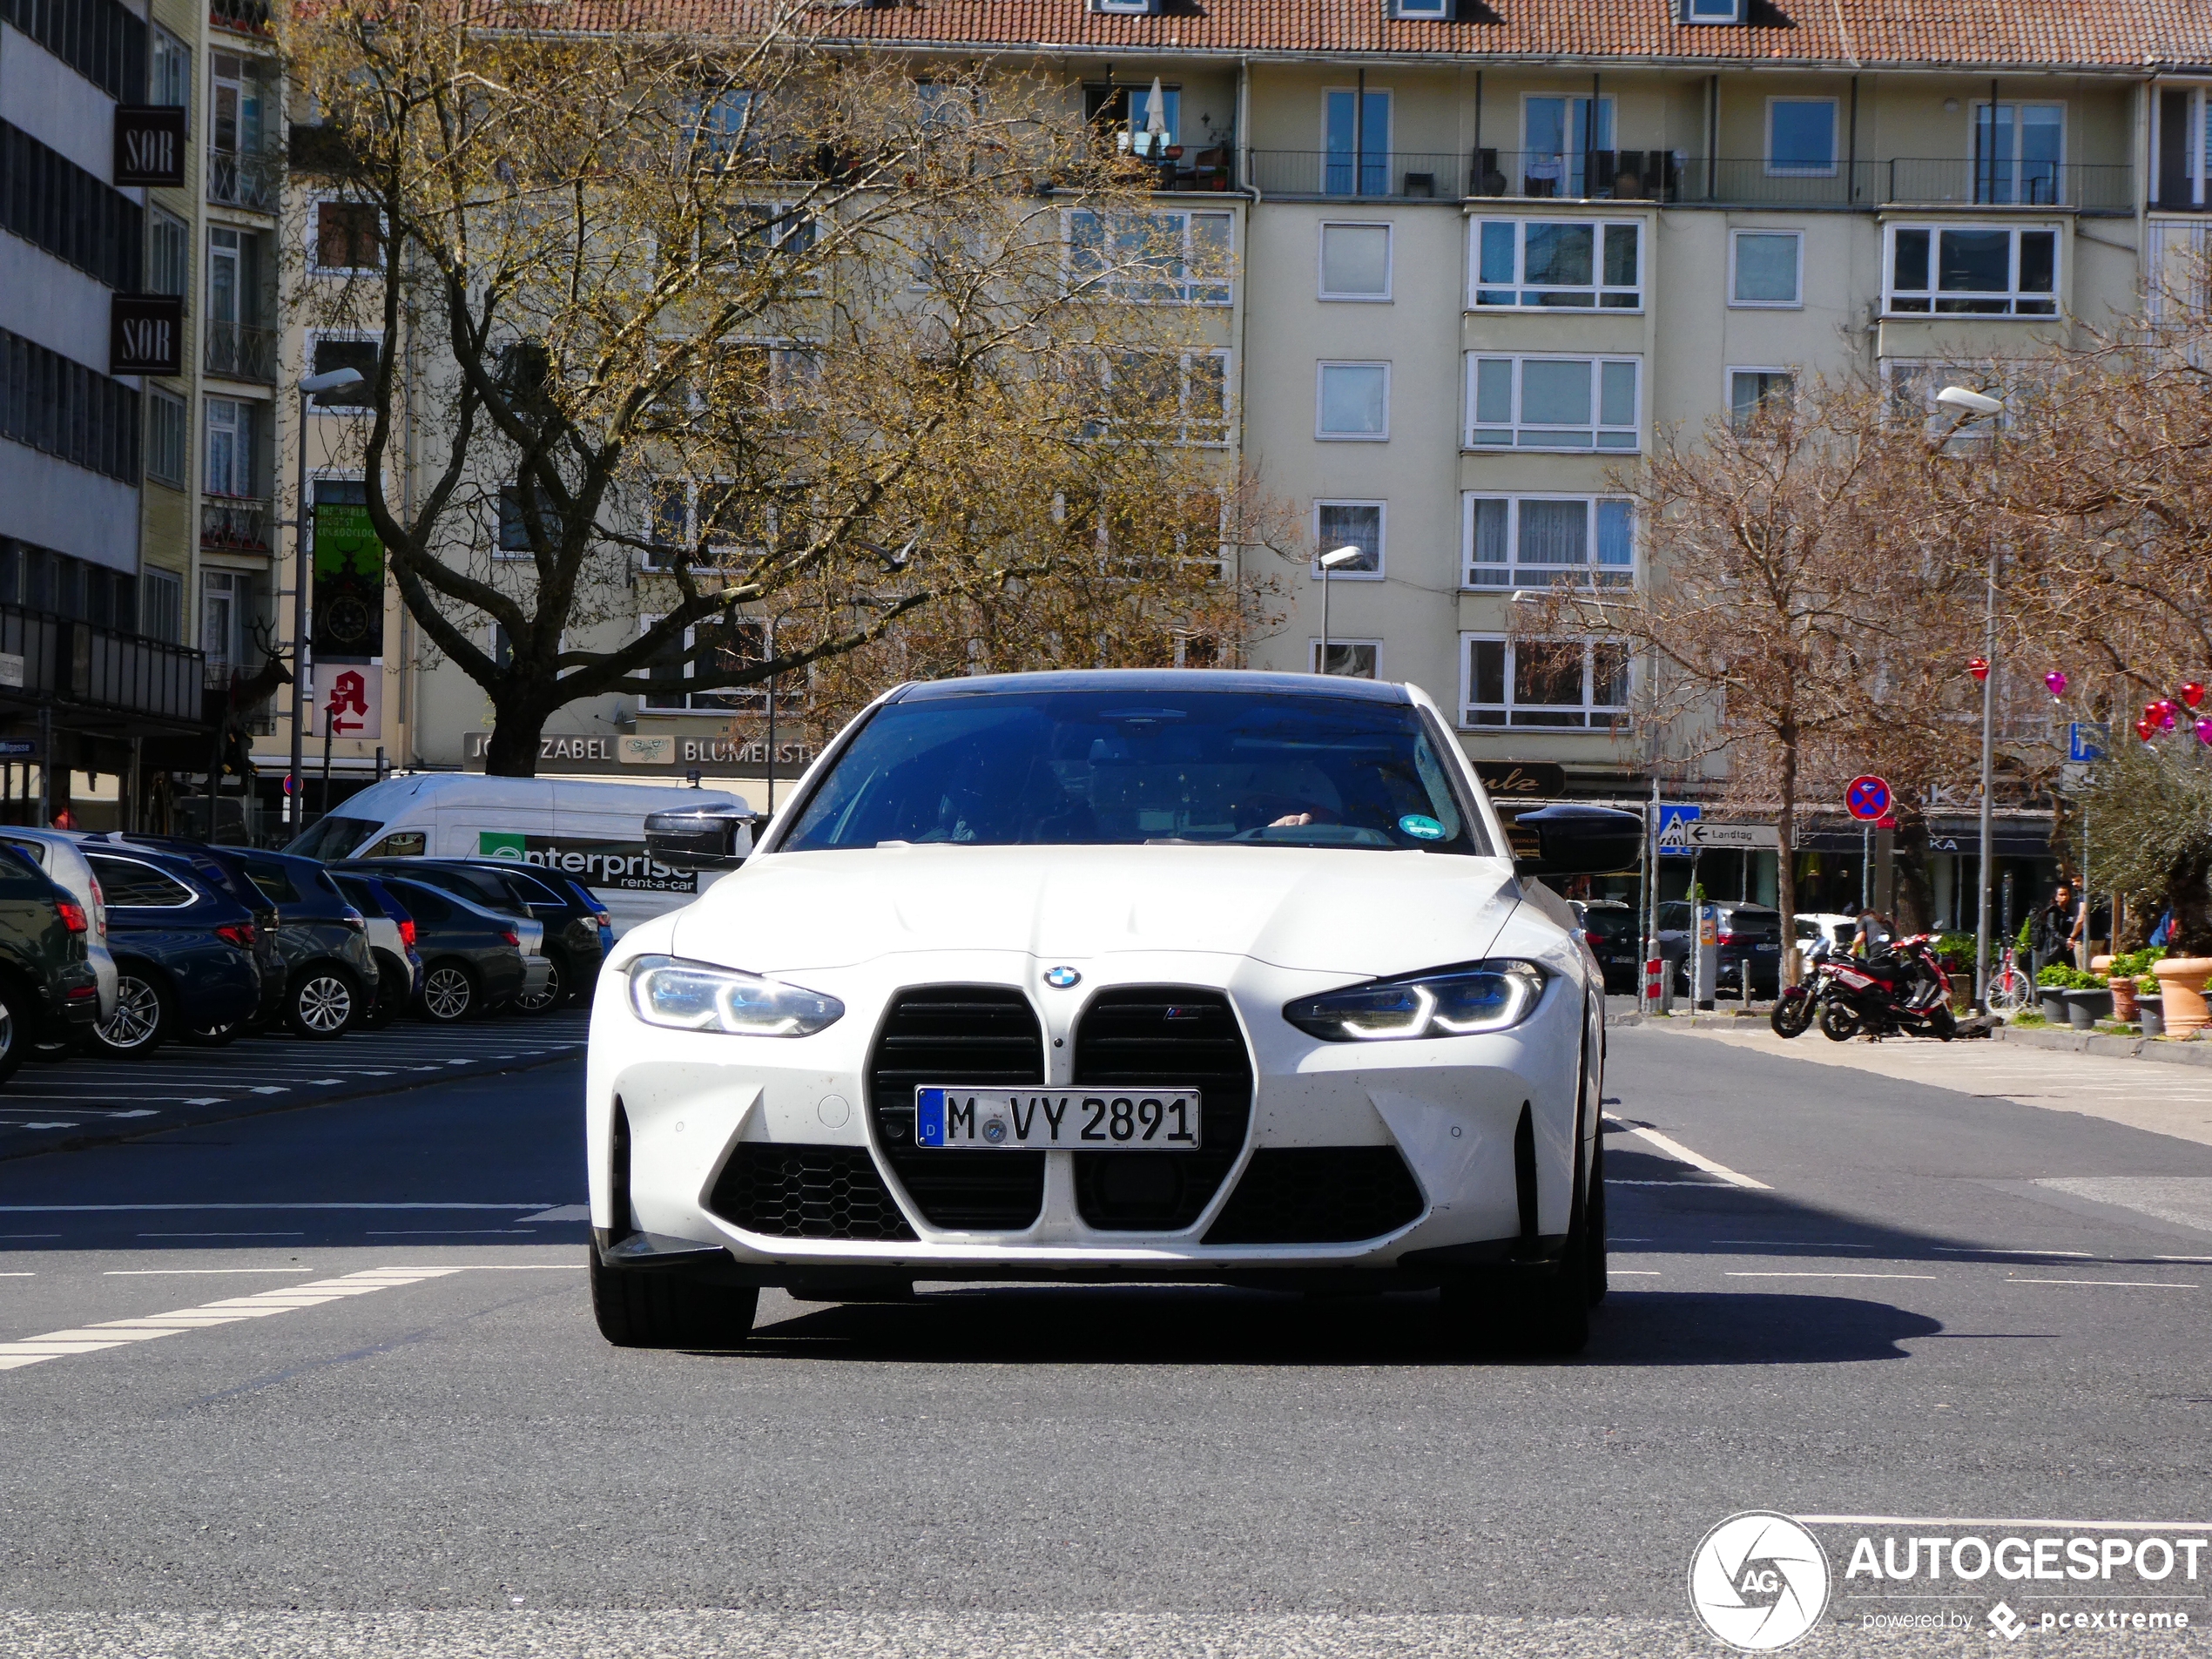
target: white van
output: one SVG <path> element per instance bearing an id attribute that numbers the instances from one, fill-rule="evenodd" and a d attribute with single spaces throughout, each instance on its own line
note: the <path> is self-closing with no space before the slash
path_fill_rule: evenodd
<path id="1" fill-rule="evenodd" d="M 643 821 L 649 813 L 680 807 L 751 809 L 741 798 L 718 791 L 614 782 L 556 780 L 439 772 L 392 777 L 356 793 L 292 842 L 286 851 L 326 860 L 415 856 L 513 859 L 569 876 L 590 888 L 603 902 L 617 936 L 637 922 L 690 903 L 717 875 L 672 869 L 648 857 Z"/>

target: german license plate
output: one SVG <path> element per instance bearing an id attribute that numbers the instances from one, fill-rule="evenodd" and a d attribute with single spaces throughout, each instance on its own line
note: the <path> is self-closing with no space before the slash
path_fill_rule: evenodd
<path id="1" fill-rule="evenodd" d="M 1186 1087 L 1053 1090 L 999 1086 L 924 1085 L 916 1089 L 916 1145 L 922 1149 L 989 1150 L 1195 1150 L 1201 1145 L 1202 1121 L 1200 1090 Z"/>

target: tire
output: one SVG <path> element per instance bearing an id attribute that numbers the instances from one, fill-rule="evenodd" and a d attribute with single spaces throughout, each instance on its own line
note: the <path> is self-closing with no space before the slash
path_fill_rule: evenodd
<path id="1" fill-rule="evenodd" d="M 408 994 L 406 988 L 411 981 L 411 974 L 403 962 L 380 952 L 377 961 L 379 974 L 375 995 L 364 1005 L 358 1018 L 361 1028 L 368 1030 L 382 1029 L 392 1024 L 404 1009 Z"/>
<path id="2" fill-rule="evenodd" d="M 1586 1208 L 1585 1279 L 1588 1306 L 1594 1309 L 1602 1303 L 1608 1291 L 1608 1251 L 1603 1178 L 1604 1148 L 1602 1125 L 1594 1144 Z"/>
<path id="3" fill-rule="evenodd" d="M 362 994 L 353 974 L 333 966 L 308 968 L 294 979 L 288 990 L 283 1010 L 285 1024 L 297 1037 L 327 1042 L 342 1036 L 354 1023 L 363 1002 Z"/>
<path id="4" fill-rule="evenodd" d="M 2027 1007 L 2032 1000 L 2027 977 L 2014 969 L 1993 976 L 1989 985 L 1986 1001 L 1992 1011 L 2010 1014 Z"/>
<path id="5" fill-rule="evenodd" d="M 601 1263 L 597 1246 L 587 1246 L 590 1287 L 594 1317 L 603 1338 L 613 1346 L 637 1348 L 729 1348 L 741 1345 L 749 1339 L 757 1310 L 759 1292 L 756 1288 L 707 1285 L 672 1270 L 610 1270 Z"/>
<path id="6" fill-rule="evenodd" d="M 223 1047 L 232 1043 L 246 1032 L 246 1023 L 240 1021 L 233 1021 L 212 1026 L 187 1029 L 181 1034 L 181 1040 L 190 1045 L 206 1047 Z"/>
<path id="7" fill-rule="evenodd" d="M 417 1000 L 417 1008 L 425 1018 L 436 1024 L 453 1024 L 467 1020 L 482 1011 L 482 998 L 473 973 L 460 962 L 448 959 L 431 964 L 425 975 L 422 989 Z"/>
<path id="8" fill-rule="evenodd" d="M 1930 1010 L 1927 1017 L 1930 1033 L 1941 1042 L 1947 1042 L 1952 1040 L 1956 1034 L 1956 1020 L 1948 1006 L 1939 1005 Z"/>
<path id="9" fill-rule="evenodd" d="M 1821 1001 L 1817 1018 L 1818 1026 L 1824 1035 L 1835 1042 L 1847 1042 L 1859 1032 L 1860 1025 L 1857 1014 L 1849 1005 L 1840 1001 L 1831 998 Z"/>
<path id="10" fill-rule="evenodd" d="M 31 1049 L 31 1026 L 28 1018 L 28 1004 L 24 994 L 10 986 L 0 985 L 0 1083 L 14 1075 Z"/>
<path id="11" fill-rule="evenodd" d="M 539 1015 L 555 1011 L 567 1000 L 569 978 L 564 969 L 563 958 L 556 954 L 548 953 L 547 959 L 550 971 L 544 988 L 536 997 L 525 993 L 517 995 L 512 1004 L 514 1010 L 527 1015 Z"/>
<path id="12" fill-rule="evenodd" d="M 1770 1025 L 1777 1035 L 1786 1039 L 1792 1039 L 1803 1034 L 1812 1024 L 1817 1000 L 1809 995 L 1778 999 L 1770 1015 Z"/>
<path id="13" fill-rule="evenodd" d="M 92 1053 L 112 1058 L 141 1059 L 156 1049 L 174 1028 L 173 1008 L 168 992 L 156 981 L 128 969 L 119 972 L 118 1002 L 114 1015 L 92 1028 L 87 1040 Z"/>

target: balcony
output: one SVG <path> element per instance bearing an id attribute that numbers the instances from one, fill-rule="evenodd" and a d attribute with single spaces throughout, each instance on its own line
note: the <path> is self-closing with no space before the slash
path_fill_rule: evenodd
<path id="1" fill-rule="evenodd" d="M 1888 207 L 2070 209 L 2092 213 L 2129 213 L 2134 210 L 2134 172 L 2128 164 L 2075 164 L 1910 158 L 1840 163 L 1830 169 L 1773 168 L 1763 158 L 1709 158 L 1662 150 L 1610 150 L 1574 154 L 1485 149 L 1466 155 L 1399 152 L 1356 156 L 1347 152 L 1251 152 L 1251 179 L 1264 195 L 1332 199 L 1473 199 L 1653 202 L 1669 206 L 1762 206 L 1871 211 Z"/>
<path id="2" fill-rule="evenodd" d="M 212 27 L 234 34 L 273 41 L 274 35 L 272 9 L 266 0 L 210 0 L 209 20 Z"/>
<path id="3" fill-rule="evenodd" d="M 211 320 L 206 324 L 203 347 L 203 371 L 212 376 L 273 384 L 276 372 L 276 332 L 271 328 L 246 324 Z"/>
<path id="4" fill-rule="evenodd" d="M 207 197 L 210 203 L 273 214 L 276 212 L 281 179 L 281 158 L 274 152 L 210 151 L 206 175 Z"/>
<path id="5" fill-rule="evenodd" d="M 62 702 L 137 718 L 150 718 L 198 725 L 202 718 L 203 658 L 199 651 L 11 604 L 0 604 L 0 651 L 23 658 L 22 685 L 7 687 L 0 695 L 42 703 Z"/>
<path id="6" fill-rule="evenodd" d="M 267 498 L 208 496 L 200 504 L 200 544 L 203 549 L 237 552 L 269 553 L 274 525 L 272 503 Z"/>

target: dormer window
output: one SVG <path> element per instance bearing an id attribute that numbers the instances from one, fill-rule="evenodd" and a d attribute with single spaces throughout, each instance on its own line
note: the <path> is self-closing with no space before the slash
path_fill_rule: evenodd
<path id="1" fill-rule="evenodd" d="M 1089 0 L 1090 10 L 1099 13 L 1129 15 L 1151 15 L 1158 10 L 1157 0 Z"/>
<path id="2" fill-rule="evenodd" d="M 1431 20 L 1451 20 L 1453 16 L 1453 0 L 1389 0 L 1390 14 L 1398 18 Z"/>
<path id="3" fill-rule="evenodd" d="M 1747 0 L 1682 0 L 1681 19 L 1686 24 L 1737 24 L 1743 22 Z"/>

